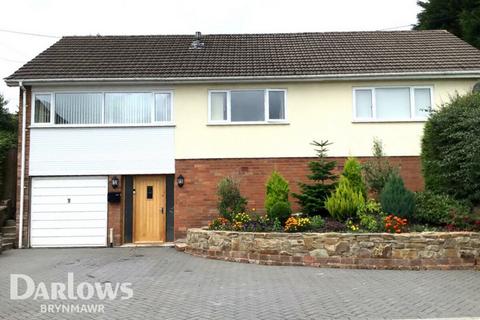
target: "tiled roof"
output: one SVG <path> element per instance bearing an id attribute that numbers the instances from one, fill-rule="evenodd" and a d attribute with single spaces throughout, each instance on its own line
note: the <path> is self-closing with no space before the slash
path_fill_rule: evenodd
<path id="1" fill-rule="evenodd" d="M 191 44 L 194 39 L 194 35 L 111 36 L 72 36 L 64 37 L 11 75 L 5 80 L 52 79 L 135 79 L 219 78 L 238 77 L 243 78 L 266 77 L 291 77 L 358 74 L 480 71 L 480 51 L 447 32 L 439 31 L 343 32 L 270 34 L 223 34 L 202 36 L 204 48 L 192 49 Z"/>

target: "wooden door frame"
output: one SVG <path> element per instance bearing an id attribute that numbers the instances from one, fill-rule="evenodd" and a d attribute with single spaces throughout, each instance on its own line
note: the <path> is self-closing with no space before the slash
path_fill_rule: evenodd
<path id="1" fill-rule="evenodd" d="M 132 180 L 132 191 L 134 192 L 132 196 L 132 243 L 137 244 L 146 244 L 165 243 L 167 238 L 166 231 L 167 233 L 167 221 L 166 216 L 167 212 L 166 207 L 166 175 L 160 174 L 159 175 L 153 174 L 148 174 L 146 175 L 134 175 Z M 163 228 L 163 240 L 157 241 L 136 241 L 136 225 L 135 227 L 136 221 L 136 197 L 135 199 L 136 191 L 136 177 L 154 177 L 159 178 L 163 177 L 163 188 L 165 195 L 162 200 L 163 211 L 164 217 L 163 221 L 164 221 L 162 228 Z"/>

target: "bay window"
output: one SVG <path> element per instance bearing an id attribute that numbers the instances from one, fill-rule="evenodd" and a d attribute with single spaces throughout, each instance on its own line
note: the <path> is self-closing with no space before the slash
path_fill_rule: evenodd
<path id="1" fill-rule="evenodd" d="M 209 123 L 213 124 L 218 123 L 218 124 L 227 123 L 233 124 L 252 123 L 265 123 L 286 121 L 286 91 L 277 89 L 254 89 L 250 90 L 213 90 L 209 92 Z"/>
<path id="2" fill-rule="evenodd" d="M 33 125 L 43 126 L 48 125 L 64 126 L 68 125 L 81 126 L 98 125 L 102 126 L 123 125 L 160 125 L 164 124 L 168 125 L 173 122 L 172 97 L 172 92 L 122 92 L 62 93 L 36 93 L 34 96 Z"/>
<path id="3" fill-rule="evenodd" d="M 431 110 L 433 104 L 431 87 L 377 87 L 375 88 L 356 88 L 353 90 L 354 98 L 354 119 L 357 121 L 420 121 L 426 120 Z"/>

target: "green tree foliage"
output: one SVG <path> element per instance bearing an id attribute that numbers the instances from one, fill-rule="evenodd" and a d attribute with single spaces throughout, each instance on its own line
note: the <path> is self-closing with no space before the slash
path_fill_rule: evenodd
<path id="1" fill-rule="evenodd" d="M 224 177 L 220 182 L 217 188 L 218 202 L 217 207 L 221 216 L 231 221 L 236 213 L 241 213 L 246 211 L 247 200 L 241 195 L 238 181 L 231 177 Z"/>
<path id="2" fill-rule="evenodd" d="M 424 128 L 421 157 L 426 189 L 438 194 L 447 194 L 458 200 L 467 200 L 476 206 L 480 205 L 480 93 L 471 93 L 466 95 L 453 97 L 451 101 L 432 113 Z"/>
<path id="3" fill-rule="evenodd" d="M 290 203 L 283 201 L 279 201 L 274 204 L 271 208 L 268 214 L 268 218 L 272 221 L 278 220 L 281 224 L 282 225 L 284 225 L 286 220 L 289 218 L 292 212 L 291 208 Z"/>
<path id="4" fill-rule="evenodd" d="M 13 148 L 17 145 L 17 115 L 9 113 L 6 107 L 8 102 L 0 93 L 0 178 L 3 178 L 4 166 L 4 162 L 8 151 Z"/>
<path id="5" fill-rule="evenodd" d="M 367 195 L 366 187 L 362 173 L 362 167 L 358 160 L 350 156 L 345 163 L 344 168 L 342 175 L 348 179 L 353 189 L 360 192 L 365 199 Z"/>
<path id="6" fill-rule="evenodd" d="M 334 192 L 327 198 L 325 202 L 325 206 L 331 216 L 339 221 L 343 222 L 349 219 L 355 219 L 358 208 L 364 205 L 365 200 L 361 192 L 356 189 L 346 177 L 342 175 L 340 178 L 338 185 Z"/>
<path id="7" fill-rule="evenodd" d="M 369 189 L 376 194 L 379 194 L 384 187 L 388 179 L 391 174 L 397 172 L 396 168 L 390 165 L 390 164 L 383 149 L 383 145 L 380 139 L 375 138 L 373 142 L 373 146 L 372 150 L 373 154 L 373 159 L 365 162 L 363 166 L 363 169 L 366 183 Z"/>
<path id="8" fill-rule="evenodd" d="M 337 175 L 332 172 L 336 166 L 336 161 L 329 161 L 327 158 L 327 148 L 331 143 L 326 140 L 321 142 L 313 141 L 312 145 L 316 147 L 315 151 L 317 152 L 318 160 L 309 162 L 309 168 L 312 173 L 306 177 L 313 182 L 311 184 L 299 183 L 301 193 L 294 193 L 292 194 L 297 200 L 302 209 L 303 213 L 310 215 L 326 214 L 325 204 L 325 200 L 335 188 L 335 182 L 337 179 Z"/>
<path id="9" fill-rule="evenodd" d="M 290 203 L 288 199 L 289 193 L 290 191 L 288 182 L 277 172 L 273 171 L 267 182 L 266 189 L 265 208 L 268 215 L 270 213 L 271 209 L 276 203 L 281 202 L 287 203 L 290 208 Z"/>
<path id="10" fill-rule="evenodd" d="M 467 217 L 470 213 L 470 208 L 462 202 L 458 201 L 447 195 L 439 195 L 429 191 L 419 192 L 415 194 L 415 203 L 416 201 L 414 216 L 414 220 L 416 223 L 425 224 L 432 226 L 443 226 L 453 223 L 457 217 Z"/>
<path id="11" fill-rule="evenodd" d="M 444 29 L 454 34 L 475 47 L 480 48 L 480 2 L 477 0 L 429 0 L 425 1 L 418 1 L 417 4 L 424 9 L 418 15 L 418 24 L 413 28 L 419 30 L 440 29 Z"/>
<path id="12" fill-rule="evenodd" d="M 396 173 L 391 174 L 380 195 L 380 200 L 382 209 L 385 213 L 390 214 L 404 218 L 410 219 L 414 211 L 415 207 L 415 198 L 414 193 L 410 191 L 405 188 L 402 178 Z"/>

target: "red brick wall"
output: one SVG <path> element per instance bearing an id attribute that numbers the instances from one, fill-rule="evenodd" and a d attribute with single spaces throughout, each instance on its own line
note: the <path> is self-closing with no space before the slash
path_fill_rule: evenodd
<path id="1" fill-rule="evenodd" d="M 28 177 L 29 167 L 30 135 L 30 129 L 29 129 L 31 117 L 31 87 L 26 87 L 26 112 L 25 153 L 25 169 L 24 192 L 24 204 L 23 227 L 23 247 L 28 247 L 29 231 L 29 199 L 30 181 Z M 17 182 L 16 213 L 17 235 L 16 240 L 17 247 L 19 242 L 19 224 L 20 220 L 19 216 L 20 200 L 20 188 L 21 166 L 22 129 L 22 117 L 23 93 L 20 88 L 19 112 L 18 115 L 18 143 L 17 166 Z"/>
<path id="2" fill-rule="evenodd" d="M 314 158 L 259 158 L 255 159 L 222 159 L 176 160 L 176 176 L 182 174 L 185 178 L 185 185 L 181 188 L 175 185 L 175 239 L 185 237 L 187 228 L 205 226 L 211 219 L 217 216 L 216 201 L 217 203 L 216 187 L 220 179 L 226 176 L 236 176 L 240 181 L 241 193 L 248 199 L 248 209 L 254 208 L 259 212 L 263 212 L 264 197 L 266 180 L 273 170 L 279 171 L 289 182 L 291 191 L 298 192 L 297 183 L 301 181 L 306 182 L 306 176 L 309 172 L 307 164 Z M 415 191 L 423 189 L 423 182 L 419 157 L 391 157 L 390 162 L 400 167 L 401 174 L 407 187 Z M 334 158 L 338 163 L 338 170 L 342 171 L 345 158 Z M 291 199 L 295 210 L 299 209 L 295 201 Z M 369 158 L 360 158 L 359 160 L 364 161 Z"/>

